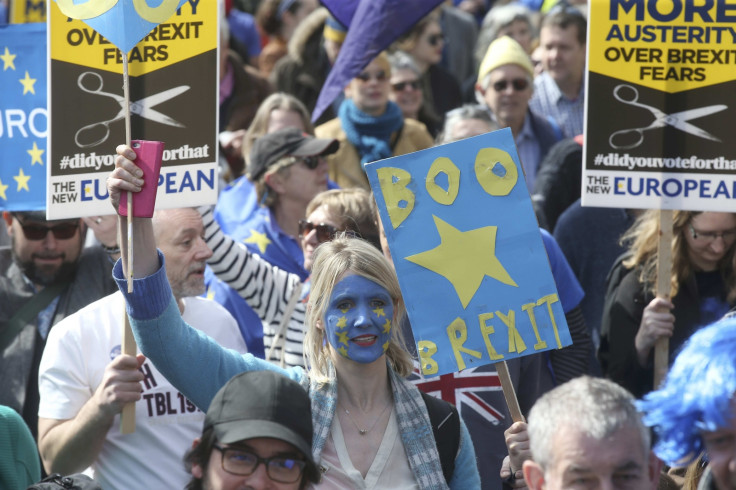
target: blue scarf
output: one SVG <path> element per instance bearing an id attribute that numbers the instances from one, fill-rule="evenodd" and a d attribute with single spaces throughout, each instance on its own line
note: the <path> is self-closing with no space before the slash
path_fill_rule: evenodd
<path id="1" fill-rule="evenodd" d="M 358 109 L 351 99 L 345 99 L 340 106 L 338 113 L 342 127 L 346 134 L 348 141 L 356 147 L 361 158 L 361 162 L 363 166 L 367 163 L 390 157 L 392 153 L 390 143 L 391 135 L 403 127 L 403 116 L 399 107 L 389 100 L 385 112 L 380 116 L 374 117 Z"/>

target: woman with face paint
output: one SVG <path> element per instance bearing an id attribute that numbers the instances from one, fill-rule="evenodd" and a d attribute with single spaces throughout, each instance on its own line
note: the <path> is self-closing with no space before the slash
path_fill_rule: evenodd
<path id="1" fill-rule="evenodd" d="M 435 439 L 427 405 L 418 390 L 404 378 L 412 369 L 411 358 L 405 350 L 398 325 L 405 312 L 397 279 L 391 266 L 376 248 L 360 239 L 341 237 L 321 245 L 313 252 L 312 285 L 306 309 L 305 353 L 309 370 L 298 367 L 284 369 L 254 357 L 226 350 L 185 323 L 172 299 L 164 268 L 164 259 L 156 250 L 149 219 L 136 218 L 133 223 L 135 244 L 135 292 L 128 294 L 121 264 L 116 264 L 114 276 L 126 298 L 131 325 L 141 350 L 178 389 L 201 409 L 206 410 L 218 389 L 238 372 L 267 369 L 276 371 L 301 383 L 311 397 L 314 434 L 312 452 L 323 474 L 318 488 L 413 488 L 417 489 L 480 488 L 480 482 L 471 440 L 464 424 L 459 420 L 459 445 L 453 459 L 454 469 L 446 473 Z M 116 167 L 108 182 L 112 205 L 116 210 L 121 191 L 139 192 L 144 183 L 136 177 L 138 169 L 131 160 L 136 156 L 120 146 Z M 248 275 L 254 271 L 243 264 L 232 264 L 229 271 L 236 275 Z M 127 220 L 121 216 L 122 226 L 127 226 Z M 259 280 L 250 274 L 250 283 Z M 264 274 L 277 273 L 272 268 Z"/>
<path id="2" fill-rule="evenodd" d="M 209 207 L 200 207 L 200 211 L 205 229 L 205 240 L 214 253 L 210 265 L 212 271 L 251 307 L 263 322 L 263 340 L 265 347 L 266 359 L 282 366 L 305 366 L 304 355 L 305 319 L 307 302 L 311 285 L 310 277 L 302 283 L 298 275 L 288 273 L 255 254 L 222 232 Z M 304 257 L 303 267 L 311 272 L 314 252 L 320 244 L 329 241 L 342 232 L 365 239 L 379 248 L 378 230 L 373 219 L 372 198 L 366 190 L 354 188 L 329 190 L 318 194 L 306 207 L 306 219 L 299 221 L 299 238 Z M 251 281 L 251 277 L 258 277 L 258 281 Z"/>

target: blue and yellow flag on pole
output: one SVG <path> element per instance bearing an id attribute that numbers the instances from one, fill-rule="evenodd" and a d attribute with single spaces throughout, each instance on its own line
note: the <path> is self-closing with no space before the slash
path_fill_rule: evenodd
<path id="1" fill-rule="evenodd" d="M 48 127 L 47 110 L 46 24 L 42 23 L 8 25 L 0 27 L 0 210 L 16 211 L 45 209 L 46 189 L 46 152 Z"/>

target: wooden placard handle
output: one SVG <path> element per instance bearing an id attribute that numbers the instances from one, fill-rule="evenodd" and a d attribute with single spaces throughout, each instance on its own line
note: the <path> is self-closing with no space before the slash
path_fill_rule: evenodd
<path id="1" fill-rule="evenodd" d="M 127 243 L 127 256 L 123 262 L 123 269 L 128 271 L 127 276 L 127 287 L 128 293 L 133 293 L 133 218 L 134 220 L 132 191 L 127 193 L 127 230 L 120 229 L 121 234 L 126 233 L 121 243 Z M 125 103 L 125 115 L 126 145 L 131 146 L 130 103 L 128 67 L 128 54 L 123 52 L 123 84 Z M 137 356 L 137 346 L 132 331 L 127 313 L 124 306 L 123 314 L 124 318 L 121 349 L 123 354 Z M 121 415 L 121 434 L 129 434 L 135 432 L 135 401 L 124 405 Z"/>
<path id="2" fill-rule="evenodd" d="M 672 261 L 672 255 L 671 251 L 673 235 L 673 210 L 660 210 L 658 251 L 657 260 L 657 274 L 656 291 L 657 297 L 666 298 L 670 299 L 671 287 Z M 658 388 L 667 373 L 669 362 L 669 337 L 661 337 L 655 342 L 654 353 L 654 389 Z"/>
<path id="3" fill-rule="evenodd" d="M 512 422 L 526 422 L 521 412 L 521 411 L 512 381 L 511 380 L 508 368 L 506 361 L 502 361 L 495 364 L 496 368 L 501 384 L 504 396 L 512 418 Z"/>

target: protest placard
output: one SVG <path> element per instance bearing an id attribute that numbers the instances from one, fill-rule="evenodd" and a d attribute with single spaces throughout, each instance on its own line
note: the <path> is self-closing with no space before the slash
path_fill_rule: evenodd
<path id="1" fill-rule="evenodd" d="M 157 204 L 161 208 L 215 203 L 217 194 L 218 36 L 218 3 L 187 0 L 168 20 L 156 18 L 156 8 L 140 2 L 118 2 L 112 7 L 121 9 L 118 19 L 120 32 L 103 30 L 96 24 L 106 16 L 96 12 L 87 12 L 98 15 L 84 21 L 64 15 L 56 2 L 49 2 L 49 115 L 50 127 L 48 205 L 47 216 L 57 218 L 110 213 L 105 179 L 114 167 L 115 146 L 125 142 L 122 59 L 118 44 L 129 50 L 131 128 L 133 139 L 159 140 L 165 143 Z M 118 36 L 137 29 L 144 40 L 128 44 Z M 65 0 L 66 8 L 89 9 L 103 4 L 76 4 Z M 172 0 L 165 0 L 160 6 L 170 5 Z"/>
<path id="2" fill-rule="evenodd" d="M 48 126 L 46 104 L 46 24 L 28 24 L 8 25 L 0 27 L 0 132 L 0 209 L 11 211 L 40 210 L 45 209 L 46 189 L 46 139 Z"/>
<path id="3" fill-rule="evenodd" d="M 377 202 L 416 341 L 423 375 L 440 375 L 569 345 L 571 340 L 524 179 L 510 128 L 369 164 L 366 171 Z"/>
<path id="4" fill-rule="evenodd" d="M 9 23 L 13 24 L 45 22 L 46 20 L 46 6 L 47 0 L 9 0 L 8 9 L 9 7 Z"/>
<path id="5" fill-rule="evenodd" d="M 589 27 L 585 157 L 582 194 L 583 205 L 613 207 L 732 211 L 736 202 L 736 140 L 729 134 L 736 108 L 731 99 L 736 79 L 736 51 L 730 48 L 736 40 L 736 14 L 733 6 L 722 2 L 701 3 L 690 1 L 660 2 L 652 0 L 594 0 L 589 3 Z"/>

